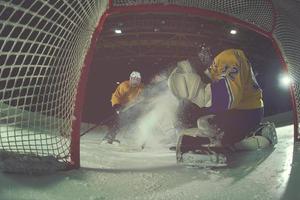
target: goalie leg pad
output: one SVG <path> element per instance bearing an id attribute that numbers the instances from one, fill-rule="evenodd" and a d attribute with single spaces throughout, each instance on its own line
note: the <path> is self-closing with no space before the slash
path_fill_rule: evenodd
<path id="1" fill-rule="evenodd" d="M 276 130 L 275 124 L 270 122 L 267 122 L 262 125 L 263 127 L 261 131 L 261 135 L 265 137 L 269 140 L 272 145 L 274 145 L 278 143 L 278 140 Z"/>
<path id="2" fill-rule="evenodd" d="M 274 146 L 274 145 L 278 143 L 278 140 L 276 130 L 274 123 L 268 122 L 261 124 L 261 126 L 255 131 L 253 136 L 249 137 L 246 138 L 239 142 L 235 144 L 234 145 L 235 149 L 240 150 L 254 150 L 266 148 L 272 145 Z"/>
<path id="3" fill-rule="evenodd" d="M 269 141 L 266 137 L 257 135 L 255 136 L 253 136 L 246 138 L 243 140 L 233 145 L 236 150 L 255 150 L 262 149 L 266 148 L 270 146 L 270 142 Z"/>
<path id="4" fill-rule="evenodd" d="M 196 137 L 185 135 L 181 135 L 178 140 L 176 148 L 176 159 L 178 164 L 182 163 L 183 165 L 201 167 L 214 167 L 225 166 L 227 165 L 226 160 L 226 156 L 223 154 L 224 150 L 222 147 L 210 147 L 210 142 L 209 138 L 200 137 Z"/>
<path id="5" fill-rule="evenodd" d="M 214 152 L 207 149 L 207 151 L 203 151 L 199 152 L 196 153 L 192 152 L 185 153 L 182 155 L 180 160 L 177 160 L 177 163 L 182 164 L 186 166 L 199 167 L 222 167 L 227 166 L 227 159 L 225 155 L 223 154 Z"/>
<path id="6" fill-rule="evenodd" d="M 176 148 L 176 152 L 180 153 L 181 154 L 191 151 L 194 151 L 200 148 L 202 146 L 200 145 L 210 144 L 210 139 L 206 137 L 197 137 L 186 135 L 181 135 L 178 139 Z"/>

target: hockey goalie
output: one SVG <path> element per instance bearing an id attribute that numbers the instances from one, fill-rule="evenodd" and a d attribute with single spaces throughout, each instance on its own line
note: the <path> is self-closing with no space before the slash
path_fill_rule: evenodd
<path id="1" fill-rule="evenodd" d="M 197 128 L 183 129 L 178 139 L 176 150 L 176 154 L 177 162 L 187 165 L 210 167 L 227 165 L 227 153 L 234 149 L 240 149 L 247 150 L 263 148 L 277 144 L 277 139 L 276 130 L 273 123 L 261 123 L 264 113 L 263 106 L 262 91 L 256 80 L 250 63 L 242 50 L 234 49 L 227 49 L 220 53 L 213 59 L 209 49 L 203 48 L 194 58 L 187 59 L 179 62 L 168 78 L 168 85 L 173 95 L 179 99 L 182 112 L 193 112 L 197 117 Z M 186 109 L 191 104 L 196 105 L 193 109 Z"/>

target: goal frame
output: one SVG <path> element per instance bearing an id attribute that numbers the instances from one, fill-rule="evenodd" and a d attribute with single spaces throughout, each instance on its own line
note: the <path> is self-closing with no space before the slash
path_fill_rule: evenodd
<path id="1" fill-rule="evenodd" d="M 76 169 L 80 167 L 80 128 L 82 120 L 82 114 L 89 73 L 97 45 L 97 41 L 100 37 L 105 23 L 108 17 L 119 14 L 144 13 L 169 13 L 191 15 L 221 20 L 253 31 L 261 35 L 271 42 L 284 71 L 296 80 L 290 87 L 291 105 L 293 110 L 294 130 L 294 142 L 299 141 L 300 95 L 300 84 L 298 80 L 300 76 L 300 58 L 297 52 L 300 46 L 300 41 L 297 37 L 300 33 L 300 24 L 293 18 L 297 18 L 300 7 L 296 0 L 287 0 L 290 4 L 275 0 L 250 1 L 246 0 L 230 0 L 226 1 L 220 0 L 96 0 L 69 1 L 19 0 L 17 1 L 0 1 L 0 72 L 1 78 L 0 97 L 0 118 L 1 122 L 0 139 L 0 154 L 4 152 L 17 158 L 32 157 L 31 161 L 38 162 L 40 158 L 52 158 L 63 163 L 62 169 Z"/>
<path id="2" fill-rule="evenodd" d="M 77 119 L 73 130 L 75 130 L 72 134 L 76 139 L 73 146 L 78 146 L 79 134 L 80 121 L 81 115 L 81 111 L 84 99 L 84 94 L 86 83 L 87 75 L 89 70 L 89 66 L 92 60 L 93 55 L 96 48 L 95 44 L 100 34 L 106 19 L 110 16 L 116 14 L 134 13 L 153 12 L 153 13 L 166 12 L 189 14 L 192 14 L 198 16 L 213 18 L 217 19 L 222 20 L 229 23 L 236 24 L 244 28 L 252 30 L 270 40 L 280 61 L 282 67 L 284 71 L 288 72 L 288 66 L 284 59 L 284 58 L 278 43 L 273 35 L 274 28 L 276 20 L 277 14 L 276 10 L 271 0 L 268 0 L 274 12 L 272 18 L 273 18 L 272 31 L 266 31 L 256 25 L 242 20 L 233 16 L 230 16 L 226 14 L 201 8 L 197 8 L 187 7 L 175 5 L 166 5 L 160 4 L 152 5 L 143 5 L 121 6 L 114 6 L 113 0 L 109 0 L 109 7 L 99 21 L 98 25 L 92 37 L 91 46 L 85 59 L 85 64 L 81 76 L 81 80 L 78 89 L 78 93 L 76 98 L 76 102 L 75 113 Z M 291 102 L 292 107 L 294 128 L 294 141 L 299 141 L 298 117 L 297 112 L 295 97 L 295 88 L 293 84 L 292 84 L 289 89 L 290 90 Z M 74 152 L 72 154 L 72 160 L 76 161 L 75 167 L 79 167 L 79 146 L 78 148 L 74 148 Z"/>

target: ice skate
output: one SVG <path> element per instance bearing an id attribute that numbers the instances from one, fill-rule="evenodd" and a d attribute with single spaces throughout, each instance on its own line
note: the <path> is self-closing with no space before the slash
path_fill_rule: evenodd
<path id="1" fill-rule="evenodd" d="M 108 139 L 103 139 L 101 142 L 101 144 L 112 144 L 113 140 L 112 142 L 112 139 L 106 138 Z"/>
<path id="2" fill-rule="evenodd" d="M 116 139 L 106 139 L 102 140 L 101 144 L 109 144 L 116 145 L 120 144 L 120 141 Z"/>
<path id="3" fill-rule="evenodd" d="M 115 137 L 111 134 L 107 134 L 103 139 L 101 143 L 102 144 L 120 144 L 120 141 L 114 138 Z"/>

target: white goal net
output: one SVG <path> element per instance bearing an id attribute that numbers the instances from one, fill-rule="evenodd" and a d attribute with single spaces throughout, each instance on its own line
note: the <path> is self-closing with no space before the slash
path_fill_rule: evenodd
<path id="1" fill-rule="evenodd" d="M 0 135 L 0 161 L 5 164 L 0 165 L 7 170 L 13 166 L 11 157 L 15 157 L 17 161 L 41 161 L 45 158 L 55 159 L 67 165 L 73 163 L 71 154 L 73 153 L 72 146 L 72 128 L 76 120 L 75 112 L 75 102 L 85 57 L 90 46 L 91 39 L 101 16 L 108 6 L 108 1 L 98 1 L 82 0 L 78 1 L 68 0 L 0 0 L 0 7 Z"/>

